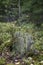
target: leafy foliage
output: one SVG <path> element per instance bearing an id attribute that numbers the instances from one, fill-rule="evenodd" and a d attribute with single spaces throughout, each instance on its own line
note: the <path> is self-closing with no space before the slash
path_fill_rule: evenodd
<path id="1" fill-rule="evenodd" d="M 3 18 L 4 15 L 4 19 L 6 19 L 7 21 L 14 21 L 16 19 L 17 20 L 19 18 L 19 16 L 22 17 L 21 19 L 22 19 L 22 22 L 24 17 L 23 17 L 23 15 L 25 16 L 24 13 L 26 14 L 28 14 L 28 22 L 32 21 L 31 22 L 34 22 L 37 26 L 40 25 L 41 23 L 43 23 L 43 0 L 20 0 L 20 3 L 19 0 L 3 0 L 2 1 L 0 0 L 0 17 Z M 27 21 L 27 18 L 24 19 L 25 20 Z M 7 16 L 7 20 L 5 16 Z M 22 15 L 23 14 L 23 15 Z M 18 22 L 19 22 L 19 21 Z"/>
<path id="2" fill-rule="evenodd" d="M 6 58 L 0 58 L 0 65 L 5 65 L 6 60 L 4 59 Z"/>

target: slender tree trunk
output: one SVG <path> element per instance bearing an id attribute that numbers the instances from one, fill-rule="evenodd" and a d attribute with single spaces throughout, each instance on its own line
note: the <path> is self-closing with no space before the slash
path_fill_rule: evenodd
<path id="1" fill-rule="evenodd" d="M 18 3 L 19 7 L 19 19 L 21 15 L 21 9 L 20 4 L 20 0 L 19 1 Z"/>

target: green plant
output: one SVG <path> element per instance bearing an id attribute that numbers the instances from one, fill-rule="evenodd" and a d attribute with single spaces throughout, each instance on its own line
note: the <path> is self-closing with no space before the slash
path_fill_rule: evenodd
<path id="1" fill-rule="evenodd" d="M 6 61 L 6 59 L 4 58 L 0 58 L 0 65 L 5 65 Z"/>
<path id="2" fill-rule="evenodd" d="M 14 65 L 14 63 L 9 63 L 6 65 Z"/>

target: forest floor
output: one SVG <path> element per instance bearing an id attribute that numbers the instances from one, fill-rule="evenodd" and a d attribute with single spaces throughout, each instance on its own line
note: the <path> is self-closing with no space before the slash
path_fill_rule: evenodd
<path id="1" fill-rule="evenodd" d="M 39 50 L 39 53 L 37 54 L 30 53 L 28 54 L 27 52 L 26 54 L 25 53 L 23 57 L 20 57 L 20 55 L 18 54 L 16 56 L 12 55 L 12 52 L 9 51 L 9 49 L 6 50 L 5 48 L 5 52 L 4 49 L 5 47 L 9 46 L 9 44 L 11 44 L 11 41 L 9 43 L 3 44 L 10 39 L 11 40 L 11 38 L 10 38 L 12 33 L 14 33 L 15 31 L 20 31 L 24 33 L 24 32 L 27 32 L 33 35 L 34 38 L 36 39 L 36 42 L 35 42 L 37 44 L 37 43 L 42 43 L 43 42 L 43 24 L 41 28 L 37 28 L 37 27 L 36 28 L 33 26 L 33 24 L 26 24 L 26 25 L 23 25 L 20 27 L 15 25 L 14 23 L 8 23 L 6 24 L 6 23 L 0 23 L 0 42 L 1 44 L 0 44 L 0 65 L 43 65 L 43 46 L 41 47 L 41 45 L 39 45 L 37 46 L 37 45 L 35 45 L 36 47 L 35 48 L 37 48 Z M 9 33 L 11 33 L 9 34 Z M 14 41 L 14 40 L 13 40 Z M 8 44 L 8 45 L 7 45 Z M 40 51 L 41 50 L 41 51 Z"/>
<path id="2" fill-rule="evenodd" d="M 11 56 L 11 54 L 9 51 L 5 52 L 1 54 L 0 55 L 0 61 L 1 59 L 0 64 L 2 61 L 3 65 L 43 65 L 43 58 L 42 59 L 38 57 L 43 57 L 43 52 L 43 51 L 39 53 L 41 54 L 39 55 L 32 55 L 34 56 L 29 55 L 31 56 L 27 55 L 28 56 L 24 55 L 24 57 L 19 57 L 19 55 L 15 56 Z"/>

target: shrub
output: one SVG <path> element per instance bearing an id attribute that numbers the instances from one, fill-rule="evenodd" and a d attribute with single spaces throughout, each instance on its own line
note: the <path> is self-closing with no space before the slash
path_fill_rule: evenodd
<path id="1" fill-rule="evenodd" d="M 5 58 L 0 58 L 0 65 L 5 65 L 6 61 Z"/>

